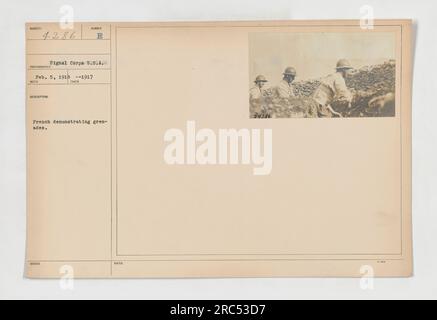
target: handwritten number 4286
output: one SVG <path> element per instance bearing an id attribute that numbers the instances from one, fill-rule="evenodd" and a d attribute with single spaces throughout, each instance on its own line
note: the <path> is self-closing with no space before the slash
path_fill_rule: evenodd
<path id="1" fill-rule="evenodd" d="M 67 31 L 65 32 L 47 32 L 43 34 L 43 39 L 46 40 L 72 40 L 76 39 L 76 32 L 74 31 Z"/>

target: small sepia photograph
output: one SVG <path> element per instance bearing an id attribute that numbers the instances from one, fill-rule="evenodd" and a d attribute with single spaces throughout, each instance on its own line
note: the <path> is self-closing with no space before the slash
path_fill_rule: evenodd
<path id="1" fill-rule="evenodd" d="M 395 93 L 396 87 L 396 38 L 394 33 L 386 32 L 365 32 L 323 33 L 319 32 L 295 33 L 260 33 L 249 34 L 249 76 L 250 80 L 249 93 L 250 118 L 324 118 L 395 117 L 396 113 Z"/>

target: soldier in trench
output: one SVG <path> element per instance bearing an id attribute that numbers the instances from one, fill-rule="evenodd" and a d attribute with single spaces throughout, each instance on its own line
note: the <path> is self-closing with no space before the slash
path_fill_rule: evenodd
<path id="1" fill-rule="evenodd" d="M 346 102 L 350 109 L 353 96 L 346 85 L 345 79 L 353 68 L 348 60 L 342 59 L 338 61 L 336 68 L 336 72 L 322 79 L 320 85 L 313 94 L 313 99 L 317 104 L 319 117 L 342 117 L 342 115 L 334 110 L 331 105 L 334 100 Z"/>
<path id="2" fill-rule="evenodd" d="M 250 89 L 249 93 L 249 97 L 251 116 L 255 117 L 261 114 L 263 110 L 264 99 L 265 95 L 265 90 L 264 88 L 266 83 L 268 82 L 264 75 L 258 75 L 254 81 L 255 85 Z"/>

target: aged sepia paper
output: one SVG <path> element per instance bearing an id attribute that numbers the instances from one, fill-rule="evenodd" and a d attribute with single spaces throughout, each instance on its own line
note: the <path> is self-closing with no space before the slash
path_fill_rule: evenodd
<path id="1" fill-rule="evenodd" d="M 380 20 L 371 28 L 362 28 L 359 21 L 322 21 L 135 23 L 75 23 L 70 29 L 55 23 L 30 23 L 26 24 L 28 205 L 26 276 L 33 278 L 53 278 L 70 276 L 80 278 L 207 277 L 404 277 L 412 275 L 411 202 L 411 109 L 412 53 L 410 20 Z"/>

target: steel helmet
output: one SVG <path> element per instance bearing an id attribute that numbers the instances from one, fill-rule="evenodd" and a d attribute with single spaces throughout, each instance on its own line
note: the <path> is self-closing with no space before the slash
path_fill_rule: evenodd
<path id="1" fill-rule="evenodd" d="M 342 59 L 337 62 L 336 70 L 337 69 L 353 69 L 353 68 L 348 60 L 344 59 Z"/>
<path id="2" fill-rule="evenodd" d="M 289 75 L 296 76 L 296 72 L 297 73 L 295 69 L 296 68 L 291 67 L 287 67 L 284 72 L 283 74 L 285 75 Z"/>
<path id="3" fill-rule="evenodd" d="M 268 82 L 266 78 L 264 78 L 266 77 L 262 75 L 258 75 L 255 80 L 255 83 L 260 82 Z"/>

